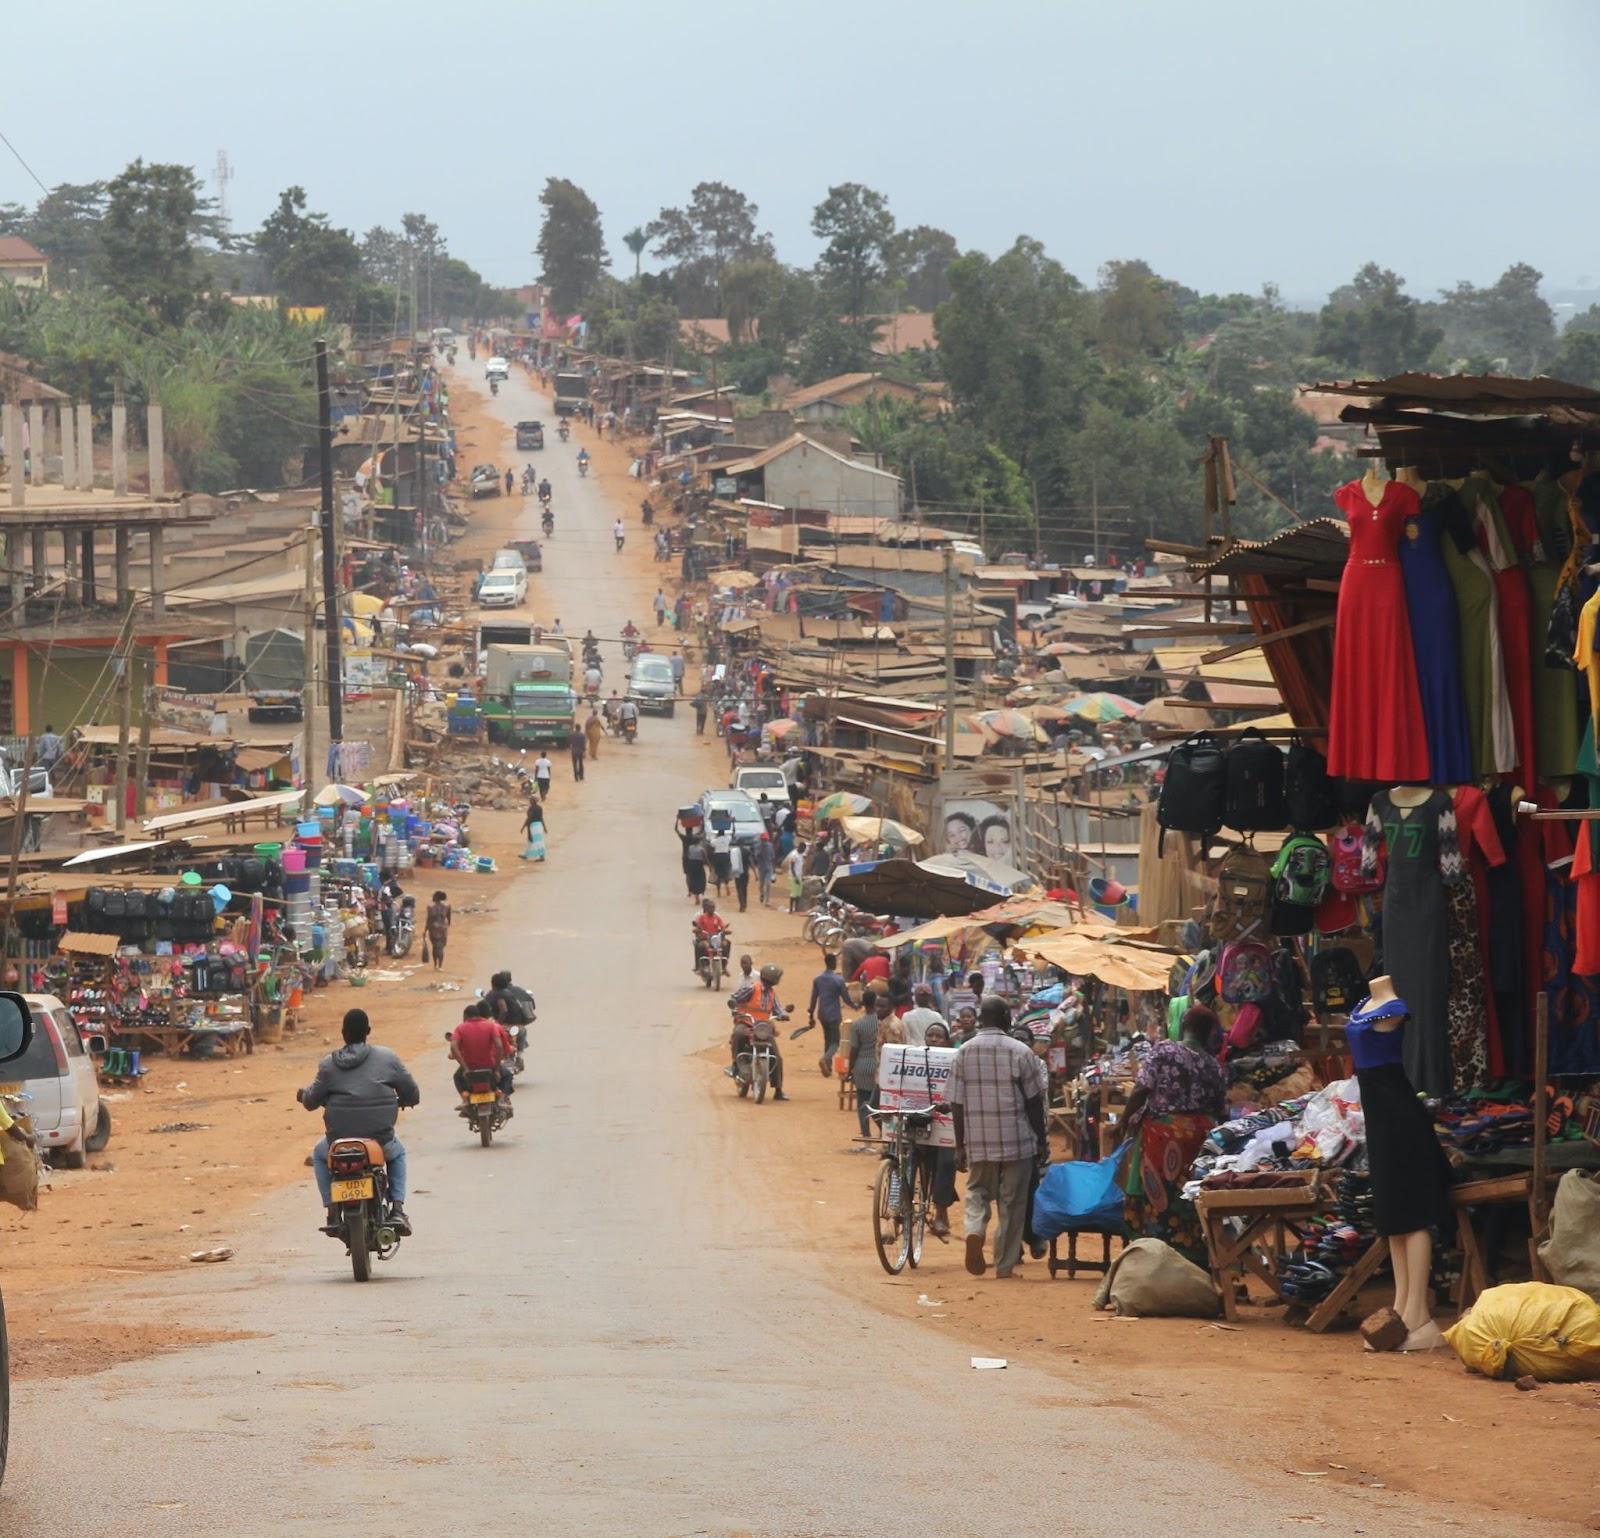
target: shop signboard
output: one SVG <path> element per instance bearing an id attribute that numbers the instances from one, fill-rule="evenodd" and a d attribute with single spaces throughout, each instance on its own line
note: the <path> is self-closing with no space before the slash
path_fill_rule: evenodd
<path id="1" fill-rule="evenodd" d="M 713 487 L 714 495 L 718 497 L 734 497 L 737 493 L 737 482 L 735 478 L 729 477 L 717 477 L 714 481 Z"/>
<path id="2" fill-rule="evenodd" d="M 941 1104 L 958 1049 L 950 1047 L 926 1047 L 893 1043 L 881 1048 L 878 1075 L 877 1104 L 886 1111 L 919 1109 Z M 937 1146 L 954 1147 L 954 1123 L 949 1114 L 941 1111 L 935 1117 L 929 1142 Z"/>
<path id="3" fill-rule="evenodd" d="M 213 696 L 186 693 L 170 689 L 160 689 L 154 695 L 156 720 L 163 726 L 204 735 L 211 735 L 215 728 L 217 713 Z"/>

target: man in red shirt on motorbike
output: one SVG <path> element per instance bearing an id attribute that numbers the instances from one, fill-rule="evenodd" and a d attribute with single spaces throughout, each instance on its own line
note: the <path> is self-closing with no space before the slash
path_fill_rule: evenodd
<path id="1" fill-rule="evenodd" d="M 715 903 L 710 897 L 702 898 L 701 912 L 692 922 L 694 948 L 693 969 L 698 972 L 702 945 L 709 950 L 714 944 L 723 948 L 725 959 L 729 946 L 729 925 L 717 914 Z"/>
<path id="2" fill-rule="evenodd" d="M 467 1092 L 467 1071 L 495 1071 L 501 1094 L 509 1098 L 513 1092 L 513 1075 L 511 1061 L 515 1053 L 515 1046 L 504 1026 L 492 1017 L 491 1006 L 480 1001 L 466 1007 L 462 1021 L 453 1031 L 450 1038 L 450 1057 L 459 1065 L 454 1075 L 454 1083 L 459 1095 Z"/>

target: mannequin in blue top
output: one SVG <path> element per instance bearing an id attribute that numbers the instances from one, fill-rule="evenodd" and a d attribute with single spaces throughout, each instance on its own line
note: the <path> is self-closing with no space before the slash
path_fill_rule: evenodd
<path id="1" fill-rule="evenodd" d="M 1376 1229 L 1387 1239 L 1395 1282 L 1394 1308 L 1409 1329 L 1401 1351 L 1431 1350 L 1443 1344 L 1443 1336 L 1432 1319 L 1429 1280 L 1432 1252 L 1432 1228 L 1446 1216 L 1449 1171 L 1428 1111 L 1404 1072 L 1402 1047 L 1408 1009 L 1389 976 L 1381 976 L 1371 981 L 1369 996 L 1351 1013 L 1347 1026 L 1347 1040 L 1361 1092 Z"/>

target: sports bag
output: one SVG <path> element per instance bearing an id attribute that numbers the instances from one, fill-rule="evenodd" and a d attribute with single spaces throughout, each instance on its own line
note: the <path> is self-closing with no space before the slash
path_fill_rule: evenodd
<path id="1" fill-rule="evenodd" d="M 1270 865 L 1264 855 L 1249 847 L 1230 850 L 1218 867 L 1216 896 L 1209 916 L 1209 932 L 1214 939 L 1222 941 L 1264 931 L 1271 899 L 1272 877 Z"/>
<path id="2" fill-rule="evenodd" d="M 1376 870 L 1371 877 L 1363 877 L 1361 870 L 1364 830 L 1360 824 L 1350 821 L 1341 825 L 1331 837 L 1332 870 L 1331 881 L 1334 890 L 1350 895 L 1363 895 L 1381 890 L 1384 884 L 1386 863 L 1384 851 L 1380 843 Z"/>
<path id="3" fill-rule="evenodd" d="M 1340 820 L 1338 788 L 1334 780 L 1329 776 L 1325 756 L 1309 744 L 1295 743 L 1288 748 L 1284 772 L 1284 797 L 1288 826 L 1299 831 L 1323 830 L 1335 826 Z"/>
<path id="4" fill-rule="evenodd" d="M 1255 1004 L 1267 999 L 1272 992 L 1273 962 L 1271 951 L 1263 941 L 1251 937 L 1231 940 L 1224 946 L 1218 968 L 1219 990 L 1224 1001 L 1236 1004 Z"/>
<path id="5" fill-rule="evenodd" d="M 1328 890 L 1332 874 L 1332 858 L 1326 845 L 1318 838 L 1306 833 L 1295 833 L 1284 843 L 1272 868 L 1275 880 L 1274 897 L 1276 901 L 1313 908 L 1320 904 Z"/>
<path id="6" fill-rule="evenodd" d="M 1265 831 L 1284 827 L 1287 821 L 1284 797 L 1284 757 L 1278 748 L 1252 729 L 1244 732 L 1226 756 L 1225 820 L 1227 825 L 1241 831 Z"/>
<path id="7" fill-rule="evenodd" d="M 1227 757 L 1216 737 L 1204 731 L 1186 738 L 1170 751 L 1157 805 L 1157 820 L 1163 836 L 1158 840 L 1158 853 L 1162 852 L 1165 830 L 1211 836 L 1224 824 L 1227 781 Z"/>
<path id="8" fill-rule="evenodd" d="M 535 1017 L 535 1002 L 531 993 L 515 984 L 508 986 L 504 991 L 506 999 L 509 1024 L 526 1025 L 533 1024 Z"/>
<path id="9" fill-rule="evenodd" d="M 1367 992 L 1366 980 L 1355 954 L 1345 946 L 1329 946 L 1320 950 L 1311 958 L 1310 965 L 1313 1004 L 1319 1014 L 1347 1014 L 1358 1005 Z"/>

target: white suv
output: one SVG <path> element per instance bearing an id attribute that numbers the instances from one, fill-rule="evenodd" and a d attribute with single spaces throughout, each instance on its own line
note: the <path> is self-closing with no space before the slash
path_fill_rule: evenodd
<path id="1" fill-rule="evenodd" d="M 43 1153 L 59 1153 L 66 1168 L 83 1168 L 86 1154 L 103 1150 L 110 1138 L 111 1126 L 110 1110 L 101 1102 L 95 1064 L 67 1007 L 54 995 L 24 994 L 34 1025 L 33 1039 L 26 1052 L 3 1069 L 8 1081 L 0 1084 L 0 1092 L 27 1095 L 26 1111 L 31 1119 L 36 1144 Z"/>

